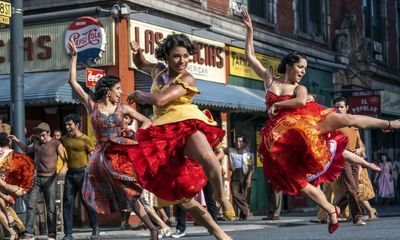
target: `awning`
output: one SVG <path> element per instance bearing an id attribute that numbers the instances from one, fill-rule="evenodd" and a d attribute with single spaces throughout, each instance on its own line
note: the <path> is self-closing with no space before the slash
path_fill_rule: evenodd
<path id="1" fill-rule="evenodd" d="M 24 96 L 25 104 L 51 104 L 60 103 L 75 104 L 79 103 L 78 99 L 73 95 L 72 90 L 68 83 L 69 73 L 68 71 L 56 71 L 52 72 L 47 72 L 25 73 L 24 76 Z M 10 88 L 10 75 L 0 75 L 0 105 L 10 105 L 10 97 L 11 93 Z M 80 79 L 78 74 L 78 79 Z"/>
<path id="2" fill-rule="evenodd" d="M 249 111 L 266 112 L 265 99 L 265 95 L 264 91 L 260 90 L 230 85 L 202 80 L 196 80 L 196 87 L 202 92 L 194 97 L 194 103 L 206 107 L 210 107 L 227 110 Z M 149 75 L 136 70 L 135 75 L 135 89 L 147 92 L 149 93 L 152 81 Z"/>
<path id="3" fill-rule="evenodd" d="M 196 85 L 201 93 L 194 98 L 194 103 L 200 105 L 209 106 L 226 109 L 250 111 L 266 112 L 265 99 L 265 93 L 261 90 L 253 89 L 231 85 L 227 85 L 219 83 L 208 81 L 200 80 L 196 80 Z"/>

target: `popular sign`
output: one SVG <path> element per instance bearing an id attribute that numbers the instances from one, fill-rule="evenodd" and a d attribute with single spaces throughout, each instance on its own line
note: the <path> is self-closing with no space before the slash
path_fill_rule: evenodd
<path id="1" fill-rule="evenodd" d="M 74 41 L 77 47 L 78 55 L 78 61 L 82 63 L 90 62 L 95 61 L 100 58 L 105 50 L 106 40 L 106 36 L 105 31 L 101 23 L 97 20 L 93 18 L 89 17 L 80 17 L 73 22 L 68 29 L 66 33 L 65 40 L 65 47 L 69 54 L 68 43 L 70 40 Z"/>
<path id="2" fill-rule="evenodd" d="M 381 109 L 381 105 L 380 96 L 378 95 L 370 95 L 368 96 L 353 96 L 349 98 L 349 113 L 354 114 L 365 115 L 375 117 L 379 117 L 380 115 Z"/>
<path id="3" fill-rule="evenodd" d="M 207 39 L 188 34 L 186 35 L 194 42 L 196 49 L 196 53 L 191 58 L 187 70 L 197 79 L 205 80 L 222 83 L 226 83 L 225 48 L 224 42 L 222 43 Z M 167 36 L 171 34 L 180 34 L 181 32 L 141 22 L 135 20 L 131 20 L 130 36 L 133 41 L 139 42 L 141 48 L 146 59 L 147 60 L 153 63 L 157 63 L 158 60 L 154 57 L 155 50 L 162 40 Z M 134 67 L 133 63 L 131 67 Z"/>

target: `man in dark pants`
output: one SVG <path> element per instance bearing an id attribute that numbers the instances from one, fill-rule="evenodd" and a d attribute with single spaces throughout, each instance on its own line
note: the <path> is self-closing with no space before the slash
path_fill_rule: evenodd
<path id="1" fill-rule="evenodd" d="M 337 201 L 336 204 L 340 209 L 342 213 L 348 205 L 355 225 L 362 226 L 367 224 L 361 219 L 362 215 L 362 212 L 356 197 L 357 195 L 359 183 L 359 168 L 358 164 L 351 163 L 345 162 L 345 164 L 339 179 L 344 182 L 346 194 Z M 344 135 L 348 137 L 348 143 L 346 149 L 357 154 L 357 155 L 361 155 L 365 150 L 358 129 L 353 127 L 346 127 L 338 130 Z M 348 104 L 347 99 L 343 97 L 339 97 L 334 100 L 334 105 L 336 112 L 346 114 L 349 108 Z"/>
<path id="2" fill-rule="evenodd" d="M 63 136 L 61 140 L 67 152 L 68 158 L 67 162 L 68 164 L 68 170 L 65 178 L 63 206 L 64 226 L 64 231 L 65 235 L 63 240 L 72 240 L 73 214 L 74 199 L 78 193 L 82 202 L 86 209 L 88 214 L 90 224 L 92 228 L 92 232 L 91 239 L 99 239 L 99 230 L 97 214 L 91 207 L 87 205 L 82 196 L 82 187 L 86 168 L 89 158 L 89 154 L 94 150 L 94 146 L 88 137 L 79 130 L 81 122 L 80 116 L 76 114 L 69 114 L 64 119 L 64 123 L 67 131 L 67 135 Z"/>
<path id="3" fill-rule="evenodd" d="M 47 213 L 47 219 L 48 239 L 56 239 L 56 207 L 55 203 L 56 193 L 56 179 L 57 175 L 56 170 L 59 155 L 65 163 L 65 157 L 62 144 L 57 140 L 52 138 L 50 134 L 50 126 L 46 123 L 42 122 L 32 130 L 38 135 L 38 139 L 29 146 L 24 145 L 19 139 L 12 135 L 10 137 L 14 143 L 16 143 L 21 149 L 27 153 L 34 152 L 34 161 L 37 168 L 37 176 L 32 191 L 27 196 L 27 207 L 25 223 L 26 228 L 22 238 L 20 239 L 32 239 L 34 236 L 34 226 L 36 215 L 36 209 L 39 196 L 42 192 L 45 200 Z M 64 177 L 66 170 L 66 165 L 64 165 L 59 174 Z"/>
<path id="4" fill-rule="evenodd" d="M 253 154 L 249 152 L 246 148 L 247 141 L 244 136 L 238 136 L 235 140 L 235 148 L 230 148 L 229 153 L 230 167 L 232 171 L 231 182 L 231 189 L 233 202 L 235 206 L 239 208 L 240 212 L 240 220 L 247 220 L 250 214 L 250 210 L 247 202 L 247 193 L 251 186 L 251 180 L 253 172 Z"/>
<path id="5" fill-rule="evenodd" d="M 282 198 L 282 192 L 275 192 L 268 180 L 266 178 L 266 188 L 267 202 L 267 206 L 268 216 L 264 218 L 261 219 L 263 220 L 279 220 L 281 210 Z"/>
<path id="6" fill-rule="evenodd" d="M 176 231 L 172 234 L 171 235 L 172 238 L 180 238 L 186 235 L 186 211 L 178 205 L 176 205 L 176 216 L 177 222 Z"/>

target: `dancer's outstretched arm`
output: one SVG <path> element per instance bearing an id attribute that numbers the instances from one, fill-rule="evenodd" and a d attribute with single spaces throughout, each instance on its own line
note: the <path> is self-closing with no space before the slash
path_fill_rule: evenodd
<path id="1" fill-rule="evenodd" d="M 140 128 L 143 129 L 145 129 L 151 126 L 151 120 L 146 117 L 138 112 L 134 109 L 128 105 L 124 104 L 120 106 L 122 107 L 122 109 L 124 113 L 124 114 L 128 114 L 133 118 L 137 120 L 141 124 Z"/>
<path id="2" fill-rule="evenodd" d="M 254 49 L 253 34 L 253 28 L 251 19 L 246 9 L 242 13 L 243 21 L 246 27 L 246 46 L 245 51 L 247 59 L 255 72 L 258 76 L 264 80 L 264 85 L 266 89 L 272 82 L 273 77 L 269 70 L 264 67 L 261 63 L 256 57 Z"/>
<path id="3" fill-rule="evenodd" d="M 271 116 L 276 116 L 278 113 L 280 108 L 293 108 L 298 107 L 305 106 L 308 100 L 307 89 L 303 86 L 302 85 L 298 85 L 295 90 L 294 93 L 296 97 L 291 99 L 279 102 L 274 103 L 268 110 L 268 114 Z"/>
<path id="4" fill-rule="evenodd" d="M 132 54 L 132 59 L 134 63 L 138 69 L 147 73 L 150 74 L 154 68 L 155 64 L 151 63 L 144 58 L 142 51 L 138 42 L 134 41 L 132 41 L 131 43 L 130 41 L 130 46 Z"/>
<path id="5" fill-rule="evenodd" d="M 161 93 L 155 94 L 150 93 L 137 90 L 133 93 L 128 96 L 128 103 L 131 104 L 134 102 L 141 104 L 147 104 L 159 106 L 163 106 L 176 99 L 185 95 L 188 90 L 179 84 L 172 84 L 167 90 Z M 186 74 L 180 78 L 182 81 L 187 83 L 190 86 L 195 87 L 195 81 L 194 77 L 190 74 Z"/>
<path id="6" fill-rule="evenodd" d="M 69 83 L 74 93 L 79 99 L 81 102 L 86 108 L 89 114 L 90 113 L 91 113 L 94 104 L 90 97 L 78 83 L 77 80 L 77 73 L 76 69 L 77 65 L 77 49 L 75 43 L 71 39 L 68 43 L 71 58 L 70 62 Z"/>

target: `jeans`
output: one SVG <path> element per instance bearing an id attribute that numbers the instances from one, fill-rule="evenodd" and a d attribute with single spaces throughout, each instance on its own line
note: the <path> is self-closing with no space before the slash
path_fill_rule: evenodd
<path id="1" fill-rule="evenodd" d="M 64 191 L 63 208 L 64 230 L 65 235 L 72 234 L 73 220 L 73 209 L 75 196 L 79 193 L 80 198 L 88 214 L 90 224 L 93 230 L 98 227 L 98 222 L 97 213 L 88 205 L 87 205 L 82 196 L 82 187 L 84 179 L 85 172 L 85 168 L 80 169 L 72 169 L 68 170 L 65 178 Z"/>
<path id="2" fill-rule="evenodd" d="M 29 234 L 34 234 L 34 226 L 36 215 L 36 209 L 38 200 L 40 193 L 43 193 L 44 198 L 46 206 L 47 213 L 48 235 L 53 237 L 56 236 L 56 207 L 55 203 L 56 191 L 56 176 L 55 174 L 51 176 L 37 176 L 35 180 L 34 186 L 31 192 L 27 196 L 27 207 L 25 223 L 25 231 Z"/>
<path id="3" fill-rule="evenodd" d="M 176 212 L 177 224 L 176 229 L 180 230 L 181 232 L 185 232 L 186 228 L 186 212 L 183 208 L 178 205 L 176 205 Z"/>

